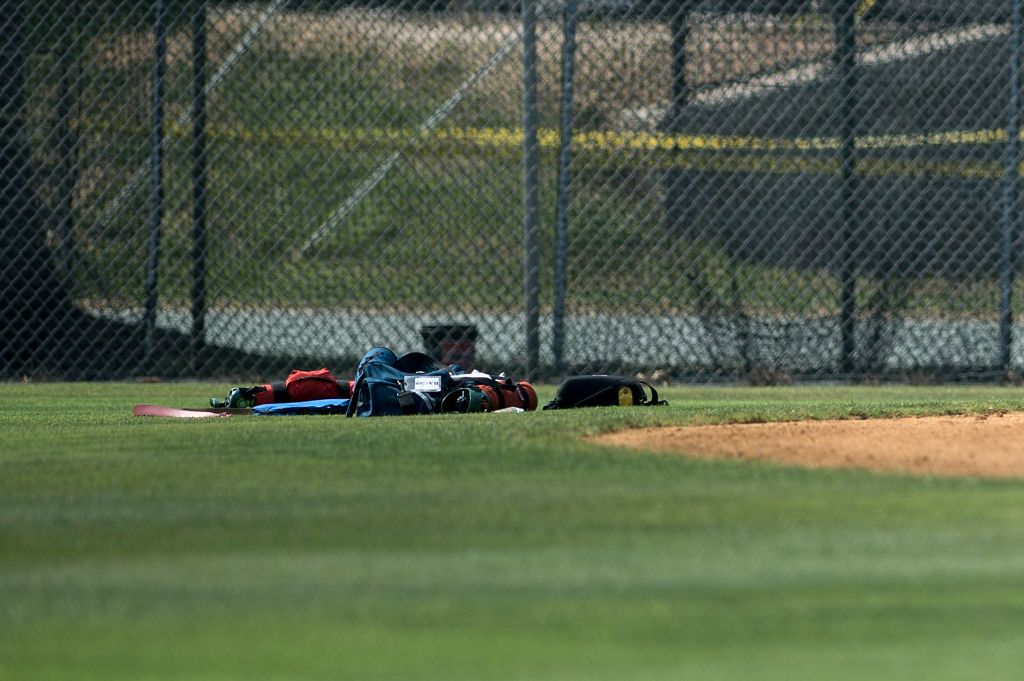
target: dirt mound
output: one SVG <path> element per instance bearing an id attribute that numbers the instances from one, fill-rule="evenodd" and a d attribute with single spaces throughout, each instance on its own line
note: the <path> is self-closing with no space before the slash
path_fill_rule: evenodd
<path id="1" fill-rule="evenodd" d="M 697 457 L 755 460 L 818 468 L 850 468 L 924 475 L 1011 478 L 1024 478 L 1024 413 L 857 420 L 838 420 L 676 427 L 631 430 L 600 436 L 594 440 L 604 444 Z"/>

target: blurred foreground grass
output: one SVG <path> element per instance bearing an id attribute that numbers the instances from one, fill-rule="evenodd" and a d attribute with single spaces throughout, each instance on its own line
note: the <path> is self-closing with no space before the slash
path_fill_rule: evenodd
<path id="1" fill-rule="evenodd" d="M 1024 393 L 1014 388 L 671 388 L 669 408 L 584 410 L 521 415 L 352 420 L 334 417 L 242 418 L 193 422 L 129 417 L 136 401 L 197 407 L 224 384 L 3 384 L 0 395 L 0 679 L 572 679 L 696 677 L 714 679 L 1017 678 L 1024 654 L 1024 484 L 802 470 L 610 450 L 577 439 L 584 434 L 642 425 L 1005 410 L 1024 407 Z"/>

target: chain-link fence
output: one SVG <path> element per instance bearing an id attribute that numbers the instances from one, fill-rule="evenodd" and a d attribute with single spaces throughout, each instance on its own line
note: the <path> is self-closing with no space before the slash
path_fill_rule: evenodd
<path id="1" fill-rule="evenodd" d="M 89 378 L 134 375 L 248 375 L 309 362 L 345 370 L 372 344 L 450 354 L 474 349 L 477 365 L 547 376 L 596 371 L 640 372 L 657 377 L 733 376 L 775 381 L 808 376 L 1001 376 L 1024 367 L 1015 279 L 1019 238 L 1021 0 L 522 0 L 390 0 L 222 2 L 211 0 L 0 0 L 2 96 L 2 374 L 9 376 Z"/>

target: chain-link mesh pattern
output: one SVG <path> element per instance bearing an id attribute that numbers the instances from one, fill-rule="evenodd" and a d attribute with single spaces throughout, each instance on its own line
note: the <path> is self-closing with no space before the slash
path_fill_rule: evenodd
<path id="1" fill-rule="evenodd" d="M 246 375 L 310 362 L 345 369 L 372 344 L 440 352 L 474 345 L 478 365 L 556 377 L 569 372 L 620 371 L 667 377 L 731 376 L 773 381 L 812 376 L 1006 375 L 1024 365 L 1015 279 L 1020 226 L 1020 0 L 671 0 L 534 0 L 390 1 L 71 0 L 59 3 L 0 0 L 2 71 L 2 360 L 6 376 L 90 378 L 138 375 Z M 429 337 L 446 325 L 450 338 Z"/>

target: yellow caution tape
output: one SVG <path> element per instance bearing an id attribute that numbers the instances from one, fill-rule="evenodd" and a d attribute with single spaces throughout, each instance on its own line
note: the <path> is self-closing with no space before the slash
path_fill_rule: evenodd
<path id="1" fill-rule="evenodd" d="M 857 18 L 863 18 L 876 4 L 878 0 L 861 0 L 856 10 L 856 14 Z"/>
<path id="2" fill-rule="evenodd" d="M 572 145 L 576 153 L 607 153 L 612 164 L 615 152 L 632 151 L 666 152 L 652 155 L 649 162 L 656 167 L 672 167 L 734 172 L 785 174 L 801 173 L 832 174 L 839 172 L 839 161 L 832 155 L 827 157 L 755 154 L 751 152 L 834 152 L 840 149 L 841 141 L 836 137 L 805 137 L 791 138 L 733 135 L 709 135 L 630 131 L 586 131 L 573 134 Z M 412 128 L 338 128 L 322 127 L 256 128 L 233 124 L 208 124 L 208 138 L 238 141 L 250 144 L 271 144 L 289 146 L 312 146 L 339 150 L 370 149 L 375 145 L 407 147 L 412 148 L 462 146 L 493 149 L 514 153 L 523 145 L 523 129 L 448 127 L 425 132 Z M 975 178 L 999 178 L 1003 172 L 1002 163 L 965 160 L 938 161 L 862 158 L 857 161 L 857 172 L 866 175 L 935 176 Z M 939 147 L 1005 144 L 1007 137 L 1005 129 L 988 129 L 863 136 L 855 140 L 856 149 L 878 151 Z M 138 135 L 149 134 L 145 125 L 83 119 L 76 127 L 81 131 L 92 130 Z M 559 144 L 559 132 L 553 129 L 542 129 L 537 135 L 541 149 L 556 149 Z M 191 126 L 168 122 L 165 129 L 168 137 L 186 137 L 191 134 Z M 710 154 L 702 152 L 729 152 L 721 154 Z"/>

